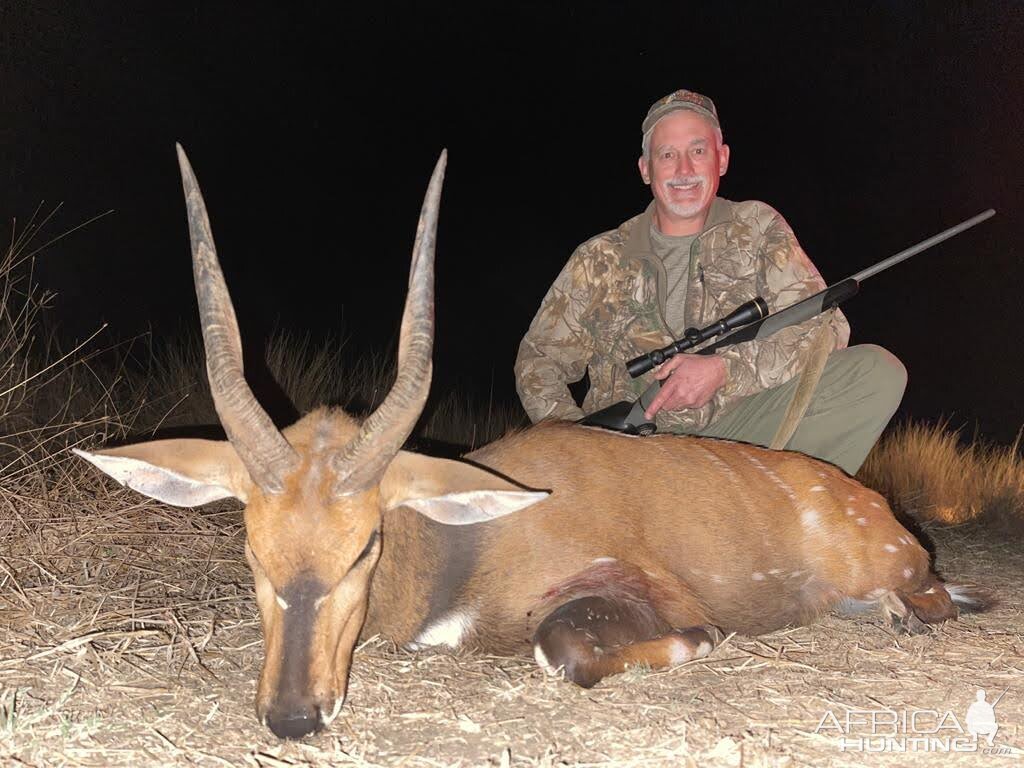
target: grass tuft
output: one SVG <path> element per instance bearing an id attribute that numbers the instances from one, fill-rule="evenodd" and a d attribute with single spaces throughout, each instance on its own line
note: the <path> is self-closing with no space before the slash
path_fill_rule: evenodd
<path id="1" fill-rule="evenodd" d="M 995 445 L 976 438 L 970 442 L 962 441 L 959 431 L 951 430 L 944 421 L 935 424 L 905 423 L 891 429 L 875 447 L 857 476 L 860 481 L 884 494 L 895 509 L 919 521 L 955 525 L 980 521 L 1012 535 L 1024 535 L 1024 462 L 1020 454 L 1020 437 L 1010 446 Z"/>

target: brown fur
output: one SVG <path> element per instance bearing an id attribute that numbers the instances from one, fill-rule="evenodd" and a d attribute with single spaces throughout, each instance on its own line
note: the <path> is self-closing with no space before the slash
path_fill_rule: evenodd
<path id="1" fill-rule="evenodd" d="M 359 424 L 342 412 L 319 409 L 283 432 L 299 457 L 299 468 L 284 479 L 284 493 L 267 495 L 254 485 L 228 444 L 177 440 L 116 449 L 105 454 L 135 458 L 225 488 L 246 501 L 247 553 L 254 573 L 267 650 L 256 707 L 278 733 L 302 732 L 342 701 L 356 635 L 381 634 L 403 644 L 442 642 L 502 652 L 525 652 L 538 642 L 578 672 L 569 676 L 585 685 L 635 664 L 660 666 L 707 652 L 706 626 L 751 635 L 810 620 L 845 597 L 880 603 L 908 631 L 957 615 L 918 541 L 896 521 L 883 499 L 830 465 L 801 455 L 718 440 L 668 435 L 639 439 L 570 424 L 547 423 L 507 437 L 454 463 L 400 452 L 378 485 L 351 495 L 337 495 L 327 458 L 350 442 Z M 515 513 L 471 526 L 442 525 L 401 504 L 470 491 L 505 492 L 521 489 L 550 490 L 549 497 Z M 612 619 L 587 626 L 585 607 L 610 605 Z M 299 617 L 307 616 L 308 649 L 294 648 Z M 310 584 L 318 585 L 315 611 L 305 606 Z M 296 678 L 296 653 L 308 674 Z M 575 628 L 548 618 L 561 616 L 579 624 Z"/>
<path id="2" fill-rule="evenodd" d="M 880 589 L 912 593 L 931 579 L 926 551 L 893 517 L 883 499 L 830 465 L 799 455 L 723 441 L 668 435 L 639 440 L 568 424 L 548 423 L 510 436 L 466 457 L 528 487 L 554 490 L 547 501 L 482 526 L 476 568 L 453 599 L 478 606 L 472 644 L 492 651 L 525 647 L 555 599 L 597 594 L 648 600 L 671 626 L 682 627 L 710 623 L 731 631 L 754 634 L 812 618 L 844 596 L 878 600 Z M 373 583 L 367 629 L 408 643 L 422 627 L 444 563 L 438 559 L 457 529 L 435 525 L 406 509 L 384 515 L 383 552 Z M 638 466 L 634 485 L 622 467 Z M 615 563 L 593 564 L 598 558 L 614 558 Z M 322 411 L 309 418 L 335 416 Z"/>
<path id="3" fill-rule="evenodd" d="M 665 667 L 707 655 L 715 643 L 709 630 L 702 627 L 674 630 L 663 622 L 649 603 L 595 596 L 577 598 L 559 606 L 548 615 L 538 628 L 534 640 L 537 658 L 552 673 L 562 672 L 566 678 L 584 687 L 591 687 L 608 675 L 620 673 L 632 666 Z"/>
<path id="4" fill-rule="evenodd" d="M 503 647 L 509 637 L 530 637 L 529 626 L 514 620 L 544 608 L 547 590 L 576 574 L 585 572 L 596 558 L 611 557 L 660 587 L 652 598 L 675 627 L 708 621 L 730 631 L 754 634 L 812 618 L 845 595 L 863 596 L 882 586 L 911 590 L 928 575 L 928 554 L 895 519 L 882 499 L 830 465 L 799 455 L 723 441 L 669 435 L 638 439 L 568 424 L 544 424 L 481 449 L 467 457 L 529 487 L 554 489 L 548 500 L 488 525 L 480 567 L 470 587 L 475 594 L 490 594 L 488 616 L 496 624 L 477 631 Z M 807 526 L 800 516 L 811 509 L 816 524 Z"/>

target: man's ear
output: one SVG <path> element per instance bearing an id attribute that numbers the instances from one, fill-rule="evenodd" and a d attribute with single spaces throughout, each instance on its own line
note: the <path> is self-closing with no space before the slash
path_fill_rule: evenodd
<path id="1" fill-rule="evenodd" d="M 650 185 L 651 181 L 649 164 L 645 156 L 641 155 L 638 160 L 638 169 L 643 180 L 646 185 Z"/>
<path id="2" fill-rule="evenodd" d="M 482 522 L 506 515 L 541 501 L 550 494 L 546 491 L 528 491 L 485 469 L 464 462 L 441 459 L 400 451 L 382 478 L 380 489 L 382 501 L 386 510 L 405 505 L 441 523 L 459 525 Z"/>
<path id="3" fill-rule="evenodd" d="M 192 439 L 174 439 L 149 442 L 98 451 L 93 453 L 73 448 L 75 454 L 85 459 L 119 482 L 149 497 L 172 505 L 186 507 L 197 506 L 220 499 L 234 497 L 246 503 L 252 485 L 248 474 L 237 454 L 229 442 Z"/>
<path id="4" fill-rule="evenodd" d="M 718 154 L 719 156 L 719 175 L 720 177 L 725 175 L 728 169 L 730 154 L 730 149 L 728 145 L 723 144 L 720 149 Z"/>

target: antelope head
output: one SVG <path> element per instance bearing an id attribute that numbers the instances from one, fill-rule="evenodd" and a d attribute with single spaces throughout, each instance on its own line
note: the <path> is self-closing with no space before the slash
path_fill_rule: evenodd
<path id="1" fill-rule="evenodd" d="M 528 492 L 484 470 L 463 463 L 425 457 L 400 450 L 422 412 L 430 384 L 433 335 L 433 268 L 437 217 L 446 156 L 442 153 L 434 170 L 420 215 L 400 336 L 398 370 L 395 383 L 379 407 L 361 424 L 341 411 L 317 410 L 281 433 L 259 404 L 244 379 L 239 328 L 216 253 L 206 208 L 188 159 L 180 145 L 177 149 L 187 206 L 195 278 L 211 391 L 227 441 L 165 440 L 79 454 L 115 479 L 152 498 L 178 506 L 194 506 L 233 496 L 245 505 L 246 554 L 253 573 L 265 645 L 265 657 L 256 702 L 257 717 L 280 737 L 299 738 L 333 721 L 344 701 L 352 653 L 366 614 L 371 580 L 387 532 L 382 529 L 383 511 L 403 505 L 450 525 L 483 522 L 535 503 L 548 494 Z"/>

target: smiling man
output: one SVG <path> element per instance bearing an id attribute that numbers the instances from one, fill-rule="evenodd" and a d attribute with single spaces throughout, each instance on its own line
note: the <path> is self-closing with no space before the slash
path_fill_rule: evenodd
<path id="1" fill-rule="evenodd" d="M 759 294 L 774 312 L 826 287 L 781 214 L 760 201 L 732 202 L 716 195 L 731 160 L 713 101 L 700 93 L 680 89 L 654 103 L 645 117 L 639 170 L 654 199 L 644 212 L 580 245 L 551 287 L 520 346 L 516 366 L 517 390 L 532 421 L 553 418 L 574 420 L 625 399 L 634 400 L 657 378 L 663 385 L 645 414 L 663 431 L 707 435 L 797 450 L 825 459 L 854 474 L 898 406 L 906 384 L 906 370 L 892 354 L 872 344 L 846 348 L 850 327 L 838 309 L 762 340 L 747 342 L 706 356 L 677 355 L 652 373 L 631 381 L 624 361 L 671 343 L 689 327 L 703 328 Z M 568 386 L 588 373 L 591 385 L 580 408 L 573 399 Z"/>

